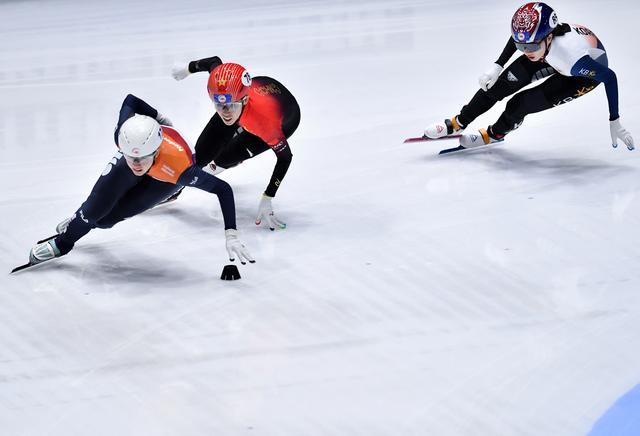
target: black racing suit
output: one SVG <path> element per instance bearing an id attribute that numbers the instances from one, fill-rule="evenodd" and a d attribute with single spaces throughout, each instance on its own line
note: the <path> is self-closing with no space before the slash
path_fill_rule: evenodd
<path id="1" fill-rule="evenodd" d="M 543 61 L 532 62 L 523 54 L 501 72 L 496 83 L 487 91 L 479 90 L 467 105 L 463 106 L 458 116 L 458 122 L 463 126 L 467 126 L 480 115 L 486 112 L 498 102 L 537 80 L 548 78 L 542 84 L 518 93 L 508 101 L 505 109 L 498 119 L 488 130 L 489 134 L 495 139 L 501 138 L 511 131 L 520 126 L 528 114 L 537 113 L 576 99 L 593 90 L 600 83 L 587 77 L 567 76 L 557 74 L 555 69 Z M 510 38 L 496 64 L 503 66 L 517 50 L 513 39 Z M 562 33 L 562 28 L 557 31 Z"/>

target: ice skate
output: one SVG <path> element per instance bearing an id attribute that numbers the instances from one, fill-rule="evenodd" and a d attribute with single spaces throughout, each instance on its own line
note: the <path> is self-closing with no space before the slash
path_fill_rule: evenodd
<path id="1" fill-rule="evenodd" d="M 34 265 L 39 264 L 53 259 L 62 255 L 56 244 L 54 239 L 52 239 L 36 245 L 31 249 L 29 257 L 29 264 Z"/>
<path id="2" fill-rule="evenodd" d="M 461 126 L 457 119 L 457 115 L 450 119 L 445 119 L 444 121 L 435 123 L 427 127 L 424 132 L 424 136 L 430 139 L 439 139 L 455 135 L 460 135 L 464 131 L 464 127 Z"/>
<path id="3" fill-rule="evenodd" d="M 487 129 L 479 129 L 476 133 L 470 134 L 463 134 L 460 138 L 460 146 L 467 148 L 471 148 L 490 144 L 504 141 L 504 137 L 499 138 L 495 138 Z"/>
<path id="4" fill-rule="evenodd" d="M 75 214 L 67 218 L 62 221 L 56 226 L 56 230 L 57 234 L 61 234 L 65 232 L 70 222 L 75 218 Z"/>
<path id="5" fill-rule="evenodd" d="M 212 160 L 209 164 L 202 168 L 204 169 L 202 170 L 212 175 L 216 175 L 219 174 L 225 170 L 226 168 L 221 167 L 218 165 L 213 161 Z"/>

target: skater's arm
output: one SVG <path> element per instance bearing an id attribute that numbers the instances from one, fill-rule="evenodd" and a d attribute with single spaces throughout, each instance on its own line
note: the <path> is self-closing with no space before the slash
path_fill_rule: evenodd
<path id="1" fill-rule="evenodd" d="M 225 226 L 225 230 L 230 229 L 236 229 L 236 219 L 234 197 L 233 191 L 230 185 L 226 182 L 204 171 L 196 165 L 193 165 L 184 171 L 178 180 L 178 184 L 184 186 L 194 187 L 217 195 L 221 208 Z"/>
<path id="2" fill-rule="evenodd" d="M 217 55 L 209 58 L 205 58 L 187 63 L 176 63 L 172 68 L 171 73 L 175 80 L 182 80 L 193 73 L 200 72 L 211 72 L 213 69 L 222 64 L 221 60 Z"/>
<path id="3" fill-rule="evenodd" d="M 593 59 L 589 55 L 585 55 L 576 62 L 570 71 L 573 76 L 586 77 L 605 84 L 605 88 L 608 102 L 610 117 L 610 122 L 619 118 L 618 95 L 618 89 L 617 78 L 615 72 L 606 66 L 601 64 Z"/>
<path id="4" fill-rule="evenodd" d="M 222 180 L 212 175 L 205 172 L 198 166 L 193 165 L 183 172 L 178 181 L 178 184 L 184 186 L 191 186 L 217 195 L 221 206 L 225 227 L 226 248 L 229 256 L 229 260 L 233 261 L 237 258 L 244 265 L 247 260 L 250 264 L 256 262 L 239 238 L 236 226 L 235 208 L 233 192 L 229 184 Z"/>
<path id="5" fill-rule="evenodd" d="M 213 69 L 222 64 L 221 60 L 217 55 L 212 57 L 189 62 L 188 67 L 189 73 L 204 72 L 211 72 Z"/>
<path id="6" fill-rule="evenodd" d="M 118 137 L 120 128 L 124 122 L 135 114 L 145 115 L 157 119 L 158 115 L 158 111 L 139 98 L 131 94 L 128 94 L 122 104 L 116 129 L 114 133 L 114 139 L 117 146 L 118 142 Z"/>
<path id="7" fill-rule="evenodd" d="M 272 148 L 277 157 L 277 161 L 275 166 L 269 183 L 264 193 L 266 195 L 270 197 L 275 197 L 277 191 L 288 170 L 292 160 L 292 153 L 286 139 Z"/>
<path id="8" fill-rule="evenodd" d="M 495 63 L 503 67 L 510 59 L 517 50 L 514 42 L 512 38 L 510 37 L 501 54 L 498 59 Z"/>

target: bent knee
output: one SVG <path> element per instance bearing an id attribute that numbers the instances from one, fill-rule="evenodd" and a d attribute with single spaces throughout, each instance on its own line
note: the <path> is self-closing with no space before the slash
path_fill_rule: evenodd
<path id="1" fill-rule="evenodd" d="M 505 111 L 511 113 L 515 113 L 522 112 L 524 106 L 525 100 L 523 94 L 517 94 L 511 98 L 506 104 Z"/>

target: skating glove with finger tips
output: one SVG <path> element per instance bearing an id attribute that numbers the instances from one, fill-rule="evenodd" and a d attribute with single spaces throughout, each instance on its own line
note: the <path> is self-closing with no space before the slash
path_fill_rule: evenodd
<path id="1" fill-rule="evenodd" d="M 187 77 L 190 73 L 189 68 L 188 69 L 189 64 L 178 63 L 174 63 L 172 67 L 171 73 L 174 79 L 178 81 L 183 79 Z"/>
<path id="2" fill-rule="evenodd" d="M 271 231 L 274 231 L 276 228 L 281 229 L 286 229 L 286 224 L 277 219 L 275 216 L 272 205 L 272 197 L 263 194 L 262 198 L 259 204 L 259 208 L 257 217 L 255 223 L 256 225 L 260 225 L 264 221 Z"/>
<path id="3" fill-rule="evenodd" d="M 157 120 L 159 124 L 172 127 L 173 125 L 170 119 L 164 115 L 159 112 L 158 113 L 156 117 L 156 122 Z"/>
<path id="4" fill-rule="evenodd" d="M 613 148 L 617 148 L 618 145 L 617 140 L 620 139 L 627 147 L 630 151 L 635 149 L 633 137 L 631 135 L 620 123 L 620 119 L 619 118 L 610 122 L 610 129 L 612 144 Z"/>
<path id="5" fill-rule="evenodd" d="M 255 263 L 254 258 L 250 254 L 246 247 L 243 245 L 238 236 L 238 233 L 236 229 L 225 229 L 226 247 L 230 261 L 235 261 L 236 257 L 244 265 L 247 261 L 250 263 Z"/>
<path id="6" fill-rule="evenodd" d="M 492 87 L 496 82 L 503 69 L 503 67 L 498 64 L 494 63 L 488 70 L 479 77 L 478 81 L 481 88 L 486 91 Z"/>

